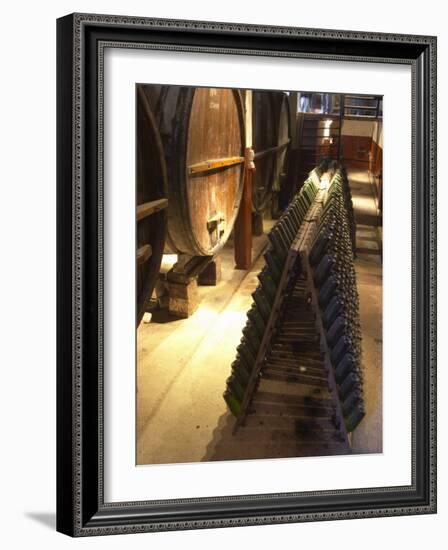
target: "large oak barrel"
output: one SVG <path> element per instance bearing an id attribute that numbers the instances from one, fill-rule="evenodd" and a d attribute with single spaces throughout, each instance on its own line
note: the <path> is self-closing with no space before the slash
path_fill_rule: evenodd
<path id="1" fill-rule="evenodd" d="M 137 249 L 136 254 L 137 286 L 136 295 L 137 309 L 136 313 L 138 325 L 146 309 L 147 303 L 151 297 L 159 272 L 165 243 L 167 219 L 166 213 L 167 199 L 167 174 L 162 144 L 154 115 L 147 99 L 142 89 L 138 86 L 137 91 L 137 174 L 136 197 L 136 233 Z"/>
<path id="2" fill-rule="evenodd" d="M 264 91 L 254 91 L 252 98 L 252 119 L 253 147 L 255 154 L 255 162 L 256 170 L 253 177 L 253 211 L 261 214 L 266 208 L 272 196 L 273 187 L 279 184 L 279 177 L 284 168 L 284 162 L 290 138 L 290 125 L 288 96 L 284 92 Z"/>
<path id="3" fill-rule="evenodd" d="M 244 149 L 245 145 L 243 107 L 239 91 L 227 89 L 168 86 L 147 86 L 143 88 L 155 111 L 164 148 L 168 174 L 168 244 L 173 251 L 194 256 L 212 256 L 226 243 L 234 224 L 242 194 L 244 170 Z"/>

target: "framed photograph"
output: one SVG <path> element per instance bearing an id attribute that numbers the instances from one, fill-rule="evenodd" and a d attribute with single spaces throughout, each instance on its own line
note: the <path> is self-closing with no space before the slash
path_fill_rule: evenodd
<path id="1" fill-rule="evenodd" d="M 83 14 L 73 14 L 57 20 L 58 217 L 57 530 L 72 536 L 81 536 L 431 513 L 436 513 L 436 37 Z"/>

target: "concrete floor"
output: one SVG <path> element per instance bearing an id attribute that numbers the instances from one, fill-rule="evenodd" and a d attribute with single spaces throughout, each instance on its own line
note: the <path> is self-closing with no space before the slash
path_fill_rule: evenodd
<path id="1" fill-rule="evenodd" d="M 357 256 L 355 262 L 355 266 L 360 303 L 360 319 L 363 337 L 362 344 L 362 358 L 364 373 L 364 398 L 366 409 L 366 416 L 352 435 L 352 446 L 353 452 L 382 452 L 382 235 L 373 189 L 367 172 L 350 170 L 348 174 L 351 188 L 357 226 Z"/>
<path id="2" fill-rule="evenodd" d="M 216 287 L 198 287 L 200 302 L 198 310 L 188 319 L 177 320 L 162 312 L 154 314 L 150 324 L 140 323 L 137 335 L 137 464 L 193 462 L 210 459 L 214 439 L 218 437 L 222 428 L 234 421 L 222 397 L 236 352 L 246 320 L 246 313 L 252 302 L 251 294 L 256 288 L 258 281 L 257 276 L 264 264 L 262 254 L 268 239 L 264 235 L 253 239 L 253 267 L 249 272 L 234 269 L 233 244 L 229 241 L 221 254 L 222 262 L 222 280 Z M 275 223 L 267 221 L 265 232 Z"/>
<path id="3" fill-rule="evenodd" d="M 162 311 L 154 313 L 151 323 L 140 325 L 137 335 L 137 439 L 136 464 L 180 463 L 238 458 L 238 447 L 231 433 L 235 418 L 229 413 L 222 396 L 246 319 L 246 313 L 252 302 L 251 294 L 257 286 L 257 275 L 265 263 L 261 255 L 267 241 L 265 235 L 254 239 L 253 255 L 255 263 L 249 272 L 234 269 L 233 244 L 228 242 L 222 253 L 222 281 L 215 287 L 199 287 L 200 307 L 188 320 L 177 320 Z M 381 403 L 381 287 L 381 236 L 372 190 L 367 175 L 360 172 L 349 173 L 358 225 L 357 235 L 358 255 L 355 263 L 360 297 L 361 322 L 363 333 L 363 359 L 365 374 L 365 396 L 367 415 L 352 436 L 353 452 L 381 452 L 382 430 Z M 264 458 L 266 450 L 266 442 L 254 440 L 250 445 L 250 458 Z M 265 226 L 266 232 L 274 222 L 270 221 Z M 236 454 L 233 458 L 229 452 L 233 447 Z"/>

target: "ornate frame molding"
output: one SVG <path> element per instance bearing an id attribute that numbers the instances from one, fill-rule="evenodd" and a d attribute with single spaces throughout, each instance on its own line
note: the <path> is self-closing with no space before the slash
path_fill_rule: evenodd
<path id="1" fill-rule="evenodd" d="M 84 14 L 75 14 L 58 20 L 58 427 L 58 530 L 73 536 L 81 536 L 182 529 L 188 529 L 432 513 L 436 511 L 436 37 L 346 31 Z M 412 67 L 412 116 L 413 132 L 412 155 L 412 227 L 413 237 L 412 288 L 413 334 L 412 381 L 413 422 L 412 437 L 412 486 L 348 490 L 137 502 L 105 503 L 103 495 L 102 397 L 103 301 L 103 183 L 102 166 L 103 144 L 103 57 L 105 47 L 124 48 L 144 48 L 180 51 L 408 64 Z M 98 256 L 94 256 L 85 236 L 94 237 L 98 247 Z M 86 319 L 87 303 L 98 312 L 93 322 Z M 97 419 L 93 426 L 85 421 L 87 411 L 96 412 Z M 390 495 L 390 502 L 378 505 L 378 494 Z M 166 508 L 166 517 L 155 519 L 155 509 Z M 88 125 L 89 114 L 97 113 L 97 126 Z M 237 36 L 250 47 L 234 46 Z M 345 505 L 349 499 L 358 504 L 356 508 Z M 269 505 L 274 502 L 278 511 L 270 513 Z M 325 53 L 325 48 L 337 49 L 339 53 Z M 417 409 L 425 416 L 417 420 Z M 373 53 L 366 56 L 364 45 Z M 138 37 L 128 39 L 137 30 Z"/>

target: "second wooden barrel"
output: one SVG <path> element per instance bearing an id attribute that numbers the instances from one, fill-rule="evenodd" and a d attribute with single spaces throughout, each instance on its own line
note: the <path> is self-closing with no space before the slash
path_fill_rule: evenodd
<path id="1" fill-rule="evenodd" d="M 164 148 L 168 174 L 168 244 L 173 251 L 194 256 L 212 256 L 226 243 L 234 224 L 242 194 L 244 170 L 244 149 L 245 145 L 243 107 L 238 90 L 171 86 L 148 86 L 143 88 L 156 114 Z"/>
<path id="2" fill-rule="evenodd" d="M 254 91 L 252 98 L 252 112 L 253 146 L 255 154 L 255 162 L 256 170 L 253 177 L 253 211 L 261 214 L 266 208 L 271 198 L 273 187 L 279 183 L 279 177 L 282 172 L 290 136 L 290 125 L 288 97 L 284 92 L 266 91 Z"/>
<path id="3" fill-rule="evenodd" d="M 277 144 L 278 148 L 277 157 L 277 174 L 281 174 L 285 169 L 285 163 L 290 141 L 290 110 L 288 96 L 285 94 L 281 94 L 278 98 L 278 104 L 277 108 L 278 116 L 278 125 Z"/>

